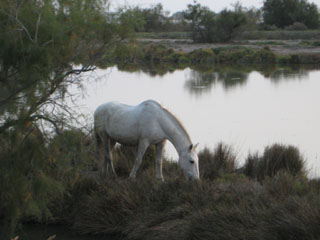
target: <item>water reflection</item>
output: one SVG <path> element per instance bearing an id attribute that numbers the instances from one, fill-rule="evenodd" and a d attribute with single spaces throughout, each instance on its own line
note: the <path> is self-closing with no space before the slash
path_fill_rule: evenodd
<path id="1" fill-rule="evenodd" d="M 190 70 L 186 77 L 185 88 L 192 95 L 200 96 L 203 94 L 210 93 L 212 86 L 220 83 L 226 91 L 227 91 L 239 86 L 245 86 L 249 76 L 253 72 L 257 72 L 272 82 L 277 84 L 282 81 L 303 80 L 308 78 L 311 71 L 320 69 L 320 67 L 315 65 L 293 65 L 280 67 L 275 65 L 200 65 L 186 68 Z M 166 64 L 151 64 L 147 65 L 135 64 L 123 64 L 117 66 L 118 70 L 133 73 L 142 72 L 152 77 L 163 76 L 169 73 L 172 73 L 177 70 L 185 70 L 185 66 L 181 66 Z"/>
<path id="2" fill-rule="evenodd" d="M 203 71 L 191 70 L 186 78 L 185 87 L 191 94 L 200 95 L 210 92 L 212 85 L 216 84 L 221 83 L 224 89 L 228 90 L 238 86 L 245 85 L 248 78 L 249 74 L 248 72 L 241 71 L 234 68 L 213 68 L 209 70 Z"/>
<path id="3" fill-rule="evenodd" d="M 270 75 L 270 80 L 274 83 L 278 83 L 282 81 L 302 80 L 307 79 L 308 79 L 309 73 L 311 71 L 301 68 L 290 68 L 292 69 L 284 68 L 279 68 Z"/>
<path id="4" fill-rule="evenodd" d="M 243 86 L 246 84 L 250 74 L 254 71 L 258 72 L 268 79 L 273 83 L 278 83 L 282 81 L 286 81 L 303 80 L 309 78 L 309 74 L 313 69 L 311 70 L 305 67 L 293 66 L 281 67 L 277 67 L 273 65 L 267 66 L 246 67 L 242 66 L 219 66 L 203 68 L 191 69 L 186 77 L 185 87 L 189 93 L 193 95 L 200 96 L 204 94 L 210 93 L 213 85 L 217 84 L 221 84 L 226 91 L 230 90 L 236 87 Z"/>

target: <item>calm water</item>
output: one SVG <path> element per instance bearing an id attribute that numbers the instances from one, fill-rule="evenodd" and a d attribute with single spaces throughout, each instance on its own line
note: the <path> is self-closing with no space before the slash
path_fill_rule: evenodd
<path id="1" fill-rule="evenodd" d="M 86 76 L 85 93 L 77 102 L 82 112 L 91 117 L 97 105 L 109 101 L 119 101 L 133 106 L 147 99 L 154 99 L 167 108 L 179 118 L 186 128 L 195 143 L 199 142 L 200 146 L 214 148 L 218 142 L 223 142 L 234 147 L 241 165 L 249 152 L 262 152 L 265 147 L 274 143 L 290 144 L 298 147 L 307 161 L 311 176 L 320 176 L 320 91 L 320 70 L 314 70 L 262 69 L 258 72 L 237 68 L 222 68 L 213 70 L 197 71 L 189 69 L 175 71 L 159 75 L 147 73 L 140 71 L 132 73 L 121 71 L 115 67 L 104 70 L 98 70 Z M 176 159 L 177 155 L 172 145 L 168 144 L 166 152 L 169 157 Z"/>

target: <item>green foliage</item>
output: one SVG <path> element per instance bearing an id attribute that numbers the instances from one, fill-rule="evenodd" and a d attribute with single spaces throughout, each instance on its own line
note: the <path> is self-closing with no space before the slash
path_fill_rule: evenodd
<path id="1" fill-rule="evenodd" d="M 197 49 L 188 54 L 190 59 L 193 64 L 212 64 L 216 62 L 216 60 L 214 52 L 210 49 Z"/>
<path id="2" fill-rule="evenodd" d="M 141 39 L 145 38 L 146 39 L 189 39 L 190 37 L 190 33 L 188 32 L 138 32 L 136 35 L 139 40 L 139 38 Z"/>
<path id="3" fill-rule="evenodd" d="M 192 39 L 197 42 L 210 42 L 211 30 L 212 26 L 214 25 L 215 19 L 215 13 L 214 13 L 207 8 L 195 3 L 194 5 L 189 4 L 188 7 L 187 11 L 185 11 L 184 15 L 185 19 L 191 21 L 192 35 Z"/>
<path id="4" fill-rule="evenodd" d="M 319 27 L 319 18 L 320 16 L 316 4 L 310 3 L 306 0 L 265 0 L 263 6 L 263 18 L 265 24 L 274 25 L 280 28 L 284 28 L 284 27 L 292 25 L 296 22 L 300 22 L 310 29 L 315 29 Z"/>
<path id="5" fill-rule="evenodd" d="M 304 31 L 308 29 L 306 25 L 304 23 L 296 22 L 292 23 L 294 24 L 285 27 L 285 30 L 294 31 Z"/>
<path id="6" fill-rule="evenodd" d="M 119 26 L 123 29 L 123 33 L 127 30 L 133 31 L 130 33 L 137 32 L 156 32 L 168 30 L 168 28 L 172 27 L 168 16 L 168 13 L 164 11 L 161 3 L 159 3 L 154 6 L 149 8 L 142 8 L 138 7 L 130 8 L 126 8 L 120 9 L 117 15 L 120 22 Z"/>
<path id="7" fill-rule="evenodd" d="M 214 26 L 214 30 L 212 31 L 211 38 L 211 42 L 227 42 L 232 40 L 238 32 L 240 29 L 240 27 L 246 24 L 246 18 L 244 13 L 240 11 L 238 12 L 231 11 L 227 10 L 222 10 L 224 11 L 220 12 L 216 20 L 216 22 Z"/>
<path id="8" fill-rule="evenodd" d="M 145 9 L 143 10 L 143 14 L 145 18 L 145 21 L 146 23 L 144 27 L 144 31 L 148 32 L 153 31 L 159 31 L 164 30 L 164 24 L 166 20 L 166 14 L 163 9 L 163 7 L 161 3 L 159 3 L 153 7 L 149 9 Z"/>
<path id="9" fill-rule="evenodd" d="M 159 63 L 161 62 L 167 57 L 171 54 L 173 53 L 173 51 L 172 49 L 168 49 L 166 46 L 162 45 L 151 44 L 147 46 L 146 46 L 144 50 L 144 57 L 146 61 L 150 62 Z"/>
<path id="10" fill-rule="evenodd" d="M 177 65 L 186 65 L 191 62 L 190 61 L 184 52 L 173 52 L 173 53 L 169 55 L 168 60 L 168 61 L 173 63 Z"/>
<path id="11" fill-rule="evenodd" d="M 114 24 L 106 21 L 105 5 L 108 1 L 100 0 L 86 0 L 72 1 L 66 0 L 50 1 L 13 1 L 5 0 L 0 2 L 0 106 L 0 159 L 1 163 L 0 176 L 0 239 L 10 239 L 17 225 L 23 218 L 39 220 L 51 217 L 49 206 L 52 201 L 63 193 L 65 186 L 60 178 L 64 163 L 67 159 L 77 161 L 79 156 L 74 152 L 79 150 L 79 145 L 74 145 L 74 149 L 53 150 L 49 148 L 61 141 L 57 137 L 50 146 L 50 138 L 55 132 L 60 133 L 65 129 L 72 115 L 65 105 L 63 100 L 68 94 L 67 87 L 72 84 L 81 84 L 79 74 L 94 69 L 93 65 L 101 55 L 106 47 L 116 35 Z M 70 140 L 77 136 L 63 136 Z"/>
<path id="12" fill-rule="evenodd" d="M 197 42 L 225 42 L 230 41 L 234 38 L 236 33 L 240 30 L 240 27 L 246 24 L 247 20 L 244 12 L 239 7 L 237 11 L 224 10 L 217 14 L 211 11 L 206 7 L 204 7 L 199 4 L 195 4 L 193 5 L 189 4 L 188 9 L 185 13 L 185 18 L 191 21 L 192 29 L 192 39 Z"/>
<path id="13" fill-rule="evenodd" d="M 220 48 L 212 50 L 215 51 L 217 53 L 218 57 L 218 62 L 221 63 L 254 63 L 254 56 L 255 52 L 252 50 L 245 48 L 234 48 L 218 49 Z"/>
<path id="14" fill-rule="evenodd" d="M 318 30 L 308 31 L 300 31 L 292 30 L 288 31 L 284 30 L 274 29 L 272 31 L 268 30 L 252 31 L 246 31 L 242 33 L 238 36 L 239 39 L 246 40 L 264 40 L 268 39 L 269 40 L 297 40 L 306 39 L 304 40 L 316 39 L 320 36 L 320 32 Z"/>
<path id="15" fill-rule="evenodd" d="M 257 45 L 267 45 L 259 49 L 253 49 L 241 46 L 212 48 L 210 49 L 196 49 L 189 53 L 185 53 L 180 51 L 175 51 L 165 45 L 160 44 L 122 43 L 117 44 L 113 51 L 108 51 L 105 55 L 100 64 L 102 67 L 116 64 L 122 69 L 129 71 L 135 71 L 141 69 L 152 74 L 163 74 L 174 69 L 178 69 L 188 67 L 198 68 L 201 67 L 211 68 L 219 64 L 255 65 L 256 68 L 259 64 L 266 64 L 270 65 L 281 64 L 316 64 L 320 63 L 320 58 L 318 53 L 310 54 L 282 55 L 277 55 L 268 45 L 281 44 L 280 43 L 271 41 L 264 41 L 262 42 L 258 42 Z M 306 42 L 302 44 L 317 45 L 316 41 L 312 42 Z"/>
<path id="16" fill-rule="evenodd" d="M 55 198 L 61 195 L 64 189 L 63 185 L 50 176 L 51 164 L 48 154 L 44 137 L 37 126 L 33 125 L 28 127 L 24 131 L 18 130 L 12 130 L 4 134 L 0 135 L 1 148 L 0 155 L 0 162 L 1 166 L 0 171 L 0 222 L 1 238 L 9 239 L 15 229 L 16 225 L 22 217 L 40 220 L 50 218 L 51 214 L 48 207 L 49 203 Z"/>
<path id="17" fill-rule="evenodd" d="M 140 8 L 136 7 L 134 8 L 124 9 L 120 9 L 118 14 L 120 23 L 119 26 L 122 30 L 121 31 L 123 35 L 127 34 L 126 31 L 131 31 L 131 33 L 135 32 L 139 32 L 143 30 L 146 23 L 146 20 L 144 15 Z"/>
<path id="18" fill-rule="evenodd" d="M 269 47 L 264 47 L 263 49 L 259 50 L 254 54 L 253 59 L 254 63 L 267 64 L 275 64 L 277 60 L 277 58 L 276 54 L 272 51 L 271 51 Z"/>
<path id="19" fill-rule="evenodd" d="M 54 136 L 50 141 L 47 148 L 50 154 L 48 154 L 50 158 L 52 169 L 51 174 L 57 179 L 63 182 L 66 186 L 71 185 L 75 182 L 73 179 L 77 173 L 84 169 L 92 169 L 96 167 L 96 152 L 95 141 L 91 137 L 87 135 L 79 129 L 69 129 L 71 130 L 66 130 L 61 133 Z"/>

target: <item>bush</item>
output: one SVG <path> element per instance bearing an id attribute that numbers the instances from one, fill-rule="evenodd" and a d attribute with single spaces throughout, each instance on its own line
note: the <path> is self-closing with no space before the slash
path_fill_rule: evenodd
<path id="1" fill-rule="evenodd" d="M 294 176 L 305 176 L 305 162 L 297 148 L 292 146 L 285 146 L 278 144 L 273 145 L 265 148 L 263 156 L 259 157 L 259 154 L 253 155 L 249 155 L 243 168 L 243 173 L 252 178 L 255 178 L 261 181 L 267 177 L 272 177 L 276 176 L 279 172 L 286 172 Z"/>
<path id="2" fill-rule="evenodd" d="M 0 227 L 0 239 L 10 239 L 21 219 L 31 219 L 37 221 L 43 221 L 51 218 L 52 214 L 49 208 L 51 202 L 57 197 L 63 196 L 64 185 L 55 178 L 52 169 L 52 162 L 47 148 L 45 139 L 39 128 L 34 124 L 30 124 L 21 130 L 12 129 L 0 135 Z"/>
<path id="3" fill-rule="evenodd" d="M 217 50 L 219 49 L 214 50 L 218 55 L 218 62 L 221 63 L 238 63 L 240 64 L 253 63 L 253 57 L 254 51 L 246 48 L 241 48 L 237 49 L 233 49 Z"/>
<path id="4" fill-rule="evenodd" d="M 165 62 L 168 56 L 173 53 L 173 49 L 169 49 L 165 46 L 161 44 L 150 44 L 144 48 L 144 59 L 150 62 L 157 63 Z"/>
<path id="5" fill-rule="evenodd" d="M 181 65 L 188 64 L 190 61 L 186 56 L 184 52 L 173 52 L 170 56 L 169 54 L 168 61 L 171 63 L 178 64 L 176 65 Z"/>
<path id="6" fill-rule="evenodd" d="M 216 62 L 216 60 L 214 52 L 210 49 L 199 49 L 192 51 L 188 56 L 190 60 L 193 64 L 211 64 Z"/>
<path id="7" fill-rule="evenodd" d="M 291 25 L 285 27 L 285 30 L 293 31 L 297 30 L 295 31 L 303 31 L 308 30 L 307 26 L 304 23 L 296 22 Z"/>
<path id="8" fill-rule="evenodd" d="M 257 63 L 262 64 L 260 63 L 269 64 L 275 64 L 277 59 L 276 56 L 276 54 L 272 51 L 271 51 L 269 47 L 264 47 L 264 48 L 255 52 L 253 59 L 254 63 Z"/>
<path id="9" fill-rule="evenodd" d="M 294 55 L 292 57 L 293 63 L 304 64 L 319 64 L 320 62 L 320 55 L 316 53 L 312 53 L 308 54 L 304 54 Z"/>
<path id="10" fill-rule="evenodd" d="M 199 152 L 198 157 L 199 155 L 199 170 L 201 178 L 202 179 L 212 180 L 216 179 L 224 174 L 231 173 L 235 172 L 236 166 L 236 156 L 232 148 L 222 143 L 219 143 L 212 153 L 211 149 L 205 148 Z"/>

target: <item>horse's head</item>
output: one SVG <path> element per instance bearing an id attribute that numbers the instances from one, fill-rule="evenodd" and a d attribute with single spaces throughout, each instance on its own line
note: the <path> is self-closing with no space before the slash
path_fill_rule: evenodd
<path id="1" fill-rule="evenodd" d="M 196 146 L 197 148 L 198 144 L 195 145 L 195 147 L 192 143 L 187 149 L 180 154 L 179 160 L 179 164 L 181 168 L 182 168 L 187 179 L 198 180 L 200 179 L 199 170 L 199 163 L 198 156 L 196 150 Z"/>

